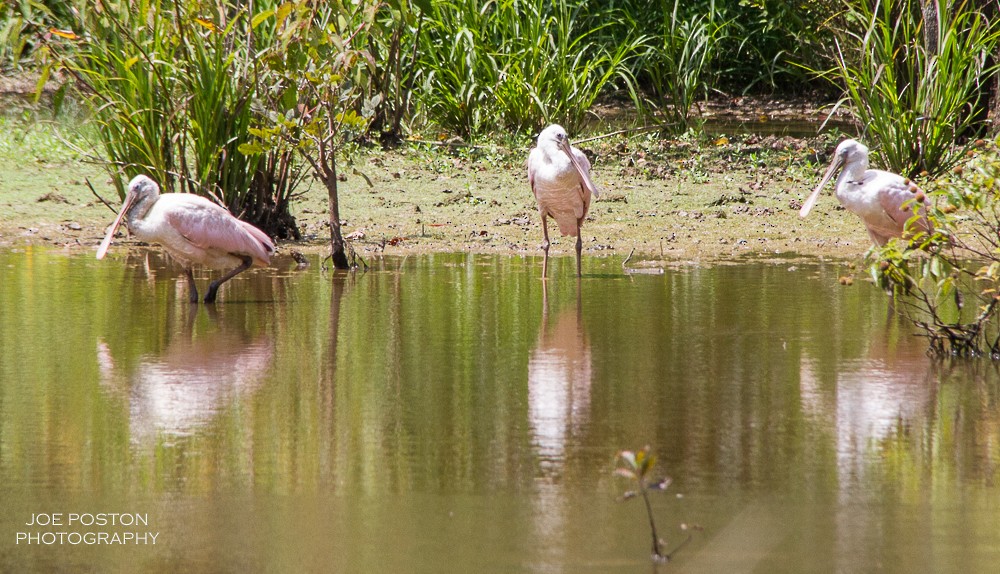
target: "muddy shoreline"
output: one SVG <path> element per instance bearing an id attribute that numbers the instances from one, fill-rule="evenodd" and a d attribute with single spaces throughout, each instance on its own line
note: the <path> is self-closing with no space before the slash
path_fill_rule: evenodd
<path id="1" fill-rule="evenodd" d="M 871 245 L 859 220 L 839 207 L 831 191 L 823 195 L 816 210 L 806 220 L 797 217 L 801 201 L 815 185 L 840 134 L 835 128 L 822 135 L 747 134 L 665 138 L 652 135 L 590 139 L 581 145 L 592 158 L 594 179 L 603 194 L 593 205 L 583 229 L 584 256 L 625 256 L 634 251 L 633 262 L 716 263 L 756 258 L 820 257 L 853 260 L 861 258 Z M 341 188 L 344 232 L 362 257 L 443 252 L 540 254 L 541 228 L 522 162 L 528 150 L 507 150 L 493 145 L 459 148 L 411 142 L 394 151 L 367 150 L 348 167 L 362 171 L 371 181 L 351 175 Z M 87 179 L 109 203 L 119 204 L 107 175 L 98 167 L 75 158 L 48 158 L 45 151 L 14 160 L 0 175 L 0 249 L 14 249 L 33 244 L 83 252 L 95 250 L 114 213 L 91 194 Z M 805 100 L 794 102 L 745 98 L 715 102 L 704 110 L 706 120 L 735 128 L 740 121 L 816 129 L 825 118 L 824 109 Z M 304 240 L 279 242 L 279 251 L 322 254 L 329 250 L 325 189 L 312 183 L 291 208 Z M 553 238 L 552 256 L 572 255 L 572 239 Z M 118 236 L 113 252 L 132 244 L 124 235 Z"/>

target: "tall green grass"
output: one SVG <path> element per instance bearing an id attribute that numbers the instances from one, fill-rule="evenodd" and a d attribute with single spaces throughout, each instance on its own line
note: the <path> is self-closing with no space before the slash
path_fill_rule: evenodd
<path id="1" fill-rule="evenodd" d="M 683 9 L 680 0 L 663 0 L 660 5 L 659 27 L 648 38 L 636 72 L 646 93 L 632 89 L 632 97 L 638 108 L 647 116 L 656 120 L 668 131 L 676 133 L 701 128 L 701 117 L 696 104 L 699 99 L 707 99 L 710 90 L 715 84 L 712 72 L 720 46 L 726 37 L 728 26 L 711 4 L 706 12 L 691 13 Z"/>
<path id="2" fill-rule="evenodd" d="M 368 98 L 379 96 L 379 101 L 368 127 L 368 135 L 376 137 L 384 144 L 391 145 L 402 140 L 410 119 L 411 97 L 418 73 L 417 65 L 419 42 L 422 35 L 427 15 L 431 10 L 431 0 L 385 0 L 379 4 L 375 19 L 366 36 L 368 53 L 372 55 L 373 70 L 366 88 Z"/>
<path id="3" fill-rule="evenodd" d="M 550 2 L 539 0 L 472 0 L 461 2 L 435 2 L 420 40 L 421 89 L 414 96 L 427 117 L 445 128 L 466 136 L 479 135 L 499 127 L 517 132 L 537 129 L 548 123 L 560 122 L 573 132 L 581 125 L 590 107 L 614 79 L 623 77 L 628 61 L 638 53 L 638 38 L 628 36 L 614 46 L 600 40 L 600 31 L 624 17 L 618 10 L 598 8 L 602 25 L 583 26 L 596 15 L 583 13 L 584 3 L 561 0 Z"/>
<path id="4" fill-rule="evenodd" d="M 942 173 L 955 165 L 967 153 L 969 142 L 984 128 L 982 108 L 987 84 L 996 72 L 998 66 L 990 60 L 996 50 L 1000 28 L 968 3 L 937 3 L 939 24 L 936 52 L 924 45 L 921 3 L 916 0 L 897 2 L 863 0 L 847 8 L 844 25 L 836 39 L 836 66 L 830 75 L 846 89 L 841 104 L 848 104 L 860 123 L 863 137 L 873 142 L 884 164 L 890 169 L 911 177 L 924 171 L 933 175 Z"/>
<path id="5" fill-rule="evenodd" d="M 71 72 L 92 109 L 104 163 L 121 196 L 125 195 L 124 183 L 140 172 L 154 177 L 166 191 L 186 191 L 220 199 L 229 209 L 278 236 L 293 236 L 298 233 L 287 211 L 290 187 L 281 159 L 240 151 L 239 146 L 251 140 L 252 102 L 261 88 L 253 44 L 266 43 L 266 38 L 252 29 L 252 15 L 235 3 L 191 0 L 184 2 L 141 0 L 134 2 L 103 2 L 101 13 L 81 22 L 77 40 L 52 46 L 58 62 Z M 255 2 L 256 9 L 267 9 L 276 2 Z"/>

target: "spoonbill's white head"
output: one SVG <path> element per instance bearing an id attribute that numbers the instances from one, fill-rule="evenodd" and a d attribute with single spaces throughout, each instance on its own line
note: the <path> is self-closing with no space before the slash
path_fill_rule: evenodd
<path id="1" fill-rule="evenodd" d="M 538 146 L 552 154 L 557 149 L 565 153 L 571 162 L 580 179 L 582 185 L 596 198 L 599 194 L 589 175 L 589 169 L 585 169 L 577 156 L 584 157 L 580 151 L 572 147 L 566 131 L 561 125 L 553 124 L 545 128 L 538 136 Z"/>
<path id="2" fill-rule="evenodd" d="M 155 196 L 159 194 L 160 190 L 158 184 L 148 176 L 141 174 L 134 177 L 130 182 L 128 186 L 128 192 L 127 197 L 134 194 L 135 198 L 134 202 L 150 196 Z"/>
<path id="3" fill-rule="evenodd" d="M 822 189 L 836 174 L 842 167 L 860 162 L 867 168 L 869 151 L 868 147 L 854 139 L 847 139 L 840 143 L 834 152 L 834 156 L 828 169 L 818 185 L 803 204 L 800 210 L 800 217 L 806 217 L 816 202 Z"/>
<path id="4" fill-rule="evenodd" d="M 538 145 L 548 147 L 553 145 L 571 156 L 571 145 L 566 131 L 561 125 L 553 124 L 544 129 L 538 136 Z"/>
<path id="5" fill-rule="evenodd" d="M 96 259 L 102 259 L 105 255 L 110 246 L 111 241 L 118 228 L 131 209 L 137 204 L 149 198 L 155 199 L 159 194 L 159 188 L 158 184 L 146 175 L 137 175 L 130 181 L 126 195 L 121 208 L 115 220 L 109 229 L 97 252 Z"/>

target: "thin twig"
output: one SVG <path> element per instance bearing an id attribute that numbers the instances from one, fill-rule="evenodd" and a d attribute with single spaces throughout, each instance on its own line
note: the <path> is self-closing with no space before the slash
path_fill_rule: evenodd
<path id="1" fill-rule="evenodd" d="M 694 535 L 689 533 L 687 538 L 682 542 L 678 544 L 679 545 L 664 556 L 668 561 L 672 558 L 674 554 L 689 543 L 690 543 Z"/>
<path id="2" fill-rule="evenodd" d="M 635 248 L 633 247 L 626 259 L 621 264 L 623 269 L 627 269 L 627 264 L 630 260 L 631 259 L 633 254 L 634 254 Z"/>
<path id="3" fill-rule="evenodd" d="M 581 139 L 574 139 L 573 144 L 579 144 L 587 142 L 594 141 L 623 134 L 632 133 L 642 133 L 659 129 L 661 129 L 661 125 L 649 125 L 641 127 L 625 129 Z"/>
<path id="4" fill-rule="evenodd" d="M 664 556 L 660 551 L 659 540 L 657 533 L 651 506 L 645 485 L 640 485 L 640 492 L 644 501 L 651 531 L 652 543 L 652 553 L 654 557 L 669 560 L 669 555 Z"/>
<path id="5" fill-rule="evenodd" d="M 113 205 L 108 203 L 104 198 L 97 193 L 94 187 L 89 180 L 90 179 L 85 177 L 85 181 L 90 189 L 93 195 L 99 200 L 113 212 L 117 214 L 117 211 Z"/>
<path id="6" fill-rule="evenodd" d="M 405 141 L 412 143 L 436 146 L 457 147 L 464 147 L 476 149 L 486 149 L 486 146 L 471 144 L 463 142 L 458 142 L 446 141 L 442 142 L 416 139 L 408 139 Z"/>

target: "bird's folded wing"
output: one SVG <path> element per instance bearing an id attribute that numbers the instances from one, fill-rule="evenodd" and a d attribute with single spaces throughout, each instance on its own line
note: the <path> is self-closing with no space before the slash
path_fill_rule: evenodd
<path id="1" fill-rule="evenodd" d="M 879 204 L 901 231 L 907 222 L 914 214 L 914 209 L 919 214 L 924 215 L 924 209 L 918 202 L 914 201 L 919 188 L 907 179 L 899 178 L 898 180 L 888 181 L 882 186 L 878 194 Z M 920 228 L 927 229 L 926 218 L 921 218 L 918 222 Z"/>
<path id="2" fill-rule="evenodd" d="M 214 249 L 234 254 L 251 256 L 257 263 L 265 265 L 269 262 L 269 255 L 274 249 L 273 243 L 264 233 L 254 227 L 233 217 L 228 211 L 206 199 L 192 195 L 183 205 L 183 209 L 171 209 L 166 216 L 168 223 L 192 244 L 202 249 Z"/>

